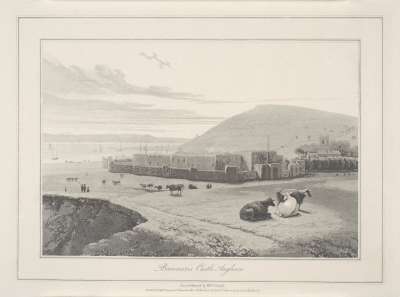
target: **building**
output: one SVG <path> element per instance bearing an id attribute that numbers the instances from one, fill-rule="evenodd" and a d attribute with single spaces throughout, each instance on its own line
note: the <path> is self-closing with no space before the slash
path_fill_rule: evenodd
<path id="1" fill-rule="evenodd" d="M 234 183 L 257 179 L 262 180 L 268 180 L 300 176 L 305 174 L 305 163 L 300 160 L 289 161 L 284 159 L 282 155 L 278 155 L 275 151 L 255 151 L 251 152 L 234 153 L 216 154 L 188 154 L 182 153 L 170 154 L 134 154 L 132 160 L 113 160 L 108 168 L 112 172 L 129 172 L 133 174 L 140 175 L 156 176 L 168 178 L 181 178 L 191 180 L 226 182 Z"/>
<path id="2" fill-rule="evenodd" d="M 259 164 L 280 163 L 283 162 L 283 157 L 282 155 L 278 155 L 275 151 L 253 151 L 251 152 L 246 152 L 242 153 L 243 158 L 249 171 L 253 171 L 255 168 L 255 164 Z"/>
<path id="3" fill-rule="evenodd" d="M 216 157 L 216 164 L 215 169 L 218 170 L 224 170 L 228 166 L 234 166 L 238 167 L 240 171 L 249 171 L 248 165 L 246 163 L 242 155 L 238 154 L 227 153 L 225 154 L 217 154 Z"/>

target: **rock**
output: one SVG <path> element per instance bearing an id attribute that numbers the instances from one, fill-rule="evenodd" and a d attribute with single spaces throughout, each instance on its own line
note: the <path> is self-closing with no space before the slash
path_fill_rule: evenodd
<path id="1" fill-rule="evenodd" d="M 142 215 L 137 212 L 109 202 L 105 200 L 82 198 L 72 198 L 67 196 L 55 195 L 43 195 L 43 255 L 80 255 L 87 244 L 98 241 L 118 232 L 129 230 L 138 225 L 147 221 Z"/>

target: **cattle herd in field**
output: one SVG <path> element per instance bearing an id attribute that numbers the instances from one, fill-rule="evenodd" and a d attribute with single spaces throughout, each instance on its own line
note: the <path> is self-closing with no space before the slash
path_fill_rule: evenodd
<path id="1" fill-rule="evenodd" d="M 301 190 L 294 189 L 290 190 L 284 190 L 276 192 L 276 199 L 268 198 L 264 200 L 251 202 L 244 205 L 239 211 L 239 215 L 242 220 L 251 221 L 267 220 L 272 218 L 269 208 L 271 207 L 275 207 L 275 212 L 278 216 L 287 218 L 298 215 L 302 205 L 306 196 L 312 197 L 310 190 L 306 188 Z M 139 190 L 140 189 L 150 192 L 154 192 L 169 191 L 171 196 L 181 196 L 185 186 L 184 184 L 171 184 L 163 186 L 150 183 L 146 184 L 141 182 Z M 74 182 L 81 184 L 81 192 L 89 192 L 89 190 L 82 191 L 82 187 L 89 189 L 88 185 L 80 183 L 78 177 L 68 177 L 64 180 L 69 183 Z M 121 184 L 121 180 L 111 180 L 112 186 L 117 186 Z M 195 190 L 199 188 L 197 185 L 189 184 L 188 187 L 189 190 Z M 205 184 L 206 189 L 212 189 L 212 183 Z M 101 182 L 103 186 L 108 182 L 105 178 Z M 65 186 L 65 192 L 67 192 L 67 186 Z"/>

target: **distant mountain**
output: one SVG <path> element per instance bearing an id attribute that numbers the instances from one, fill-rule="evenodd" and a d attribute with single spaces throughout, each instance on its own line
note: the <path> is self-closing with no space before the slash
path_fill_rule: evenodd
<path id="1" fill-rule="evenodd" d="M 120 142 L 125 143 L 183 143 L 188 141 L 188 139 L 182 138 L 156 137 L 149 135 L 125 134 L 88 134 L 84 135 L 82 134 L 78 135 L 66 134 L 52 134 L 44 133 L 44 141 L 49 143 L 54 142 L 72 142 L 70 143 L 79 142 L 92 142 L 96 143 L 107 142 L 112 142 L 116 143 Z"/>
<path id="2" fill-rule="evenodd" d="M 273 105 L 260 105 L 249 111 L 239 114 L 228 119 L 201 135 L 186 143 L 181 146 L 180 150 L 186 152 L 231 152 L 255 150 L 267 150 L 269 138 L 269 148 L 285 155 L 290 156 L 294 155 L 294 150 L 301 145 L 305 144 L 318 143 L 321 136 L 328 135 L 330 140 L 347 140 L 353 145 L 357 144 L 358 132 L 358 121 L 356 117 L 306 108 L 293 106 Z"/>

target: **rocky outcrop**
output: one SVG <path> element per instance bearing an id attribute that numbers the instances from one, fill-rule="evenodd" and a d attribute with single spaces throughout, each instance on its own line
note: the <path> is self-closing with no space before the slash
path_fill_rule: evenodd
<path id="1" fill-rule="evenodd" d="M 43 223 L 42 243 L 44 255 L 81 255 L 85 246 L 90 243 L 109 237 L 113 234 L 119 232 L 129 230 L 138 225 L 147 221 L 142 215 L 137 212 L 112 203 L 106 200 L 82 198 L 72 198 L 67 196 L 55 195 L 43 195 L 43 209 L 42 213 Z"/>

